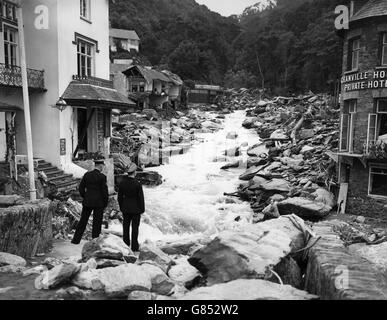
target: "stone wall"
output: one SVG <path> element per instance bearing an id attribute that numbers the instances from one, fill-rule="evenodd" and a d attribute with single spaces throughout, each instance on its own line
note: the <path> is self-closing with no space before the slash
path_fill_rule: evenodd
<path id="1" fill-rule="evenodd" d="M 0 208 L 0 252 L 6 252 L 28 258 L 35 253 L 41 253 L 46 252 L 51 248 L 53 236 L 52 231 L 52 218 L 56 207 L 55 203 L 48 200 L 44 200 L 7 208 Z"/>
<path id="2" fill-rule="evenodd" d="M 383 300 L 387 299 L 385 292 L 387 292 L 387 283 L 384 274 L 378 270 L 375 265 L 350 251 L 339 237 L 334 231 L 334 226 L 339 226 L 346 223 L 336 220 L 319 223 L 313 226 L 313 230 L 317 237 L 321 236 L 321 239 L 309 250 L 306 277 L 305 289 L 309 292 L 317 295 L 324 300 Z M 313 243 L 317 238 L 313 238 L 309 244 Z"/>
<path id="3" fill-rule="evenodd" d="M 368 166 L 365 168 L 362 163 L 358 160 L 354 158 L 353 166 L 350 170 L 348 194 L 346 212 L 348 214 L 354 215 L 377 216 L 385 214 L 386 210 L 385 206 L 387 203 L 380 200 L 375 199 L 368 196 L 369 170 Z"/>

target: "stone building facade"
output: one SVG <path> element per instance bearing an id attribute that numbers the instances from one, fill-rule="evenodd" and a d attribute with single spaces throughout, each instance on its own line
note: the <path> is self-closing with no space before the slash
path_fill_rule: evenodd
<path id="1" fill-rule="evenodd" d="M 382 215 L 387 211 L 387 95 L 387 0 L 359 0 L 351 2 L 351 16 L 348 30 L 341 31 L 344 43 L 341 108 L 341 117 L 339 159 L 339 172 L 341 188 L 339 200 L 342 210 L 349 214 Z"/>

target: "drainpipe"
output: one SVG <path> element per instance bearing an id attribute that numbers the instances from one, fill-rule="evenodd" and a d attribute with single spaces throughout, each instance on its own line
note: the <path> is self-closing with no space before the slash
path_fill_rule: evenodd
<path id="1" fill-rule="evenodd" d="M 24 29 L 22 10 L 21 3 L 22 2 L 18 1 L 18 24 L 19 38 L 21 70 L 22 79 L 23 97 L 24 108 L 25 124 L 26 134 L 27 152 L 28 162 L 29 182 L 30 188 L 29 192 L 31 201 L 36 201 L 36 194 L 35 179 L 34 168 L 33 153 L 32 136 L 31 123 L 30 108 L 28 86 L 28 80 L 26 60 Z"/>

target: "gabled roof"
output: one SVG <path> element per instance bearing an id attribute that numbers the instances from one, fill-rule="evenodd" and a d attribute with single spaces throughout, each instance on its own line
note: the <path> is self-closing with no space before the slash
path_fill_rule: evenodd
<path id="1" fill-rule="evenodd" d="M 170 71 L 166 70 L 163 70 L 162 73 L 164 73 L 170 80 L 173 84 L 178 86 L 182 86 L 184 82 L 183 81 L 179 76 L 175 74 Z"/>
<path id="2" fill-rule="evenodd" d="M 109 32 L 110 36 L 110 37 L 122 39 L 138 40 L 139 41 L 140 39 L 137 33 L 133 30 L 117 29 L 111 28 Z"/>
<path id="3" fill-rule="evenodd" d="M 351 22 L 369 18 L 373 17 L 386 16 L 387 16 L 387 0 L 371 0 L 363 6 L 351 19 Z"/>
<path id="4" fill-rule="evenodd" d="M 137 69 L 144 79 L 149 83 L 153 81 L 153 80 L 157 80 L 165 82 L 170 82 L 170 79 L 163 73 L 154 69 L 149 68 L 137 65 L 135 65 L 122 72 L 127 76 L 132 69 Z"/>

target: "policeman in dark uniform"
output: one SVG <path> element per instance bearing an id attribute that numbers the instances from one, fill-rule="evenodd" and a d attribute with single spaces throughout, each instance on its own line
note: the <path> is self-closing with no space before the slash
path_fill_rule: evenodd
<path id="1" fill-rule="evenodd" d="M 145 211 L 144 195 L 142 186 L 135 178 L 137 167 L 133 162 L 127 169 L 128 175 L 123 178 L 118 187 L 118 200 L 120 208 L 123 214 L 123 239 L 126 244 L 131 247 L 132 251 L 136 252 L 139 251 L 138 235 L 141 216 Z M 130 225 L 132 229 L 130 240 L 129 233 Z"/>
<path id="2" fill-rule="evenodd" d="M 93 218 L 92 239 L 97 238 L 100 236 L 102 225 L 104 209 L 107 207 L 109 195 L 108 196 L 107 177 L 102 172 L 104 168 L 104 160 L 95 160 L 95 169 L 85 174 L 79 186 L 79 192 L 83 199 L 83 208 L 80 221 L 77 226 L 75 234 L 72 241 L 73 244 L 79 244 L 81 240 L 91 214 L 93 211 Z"/>

